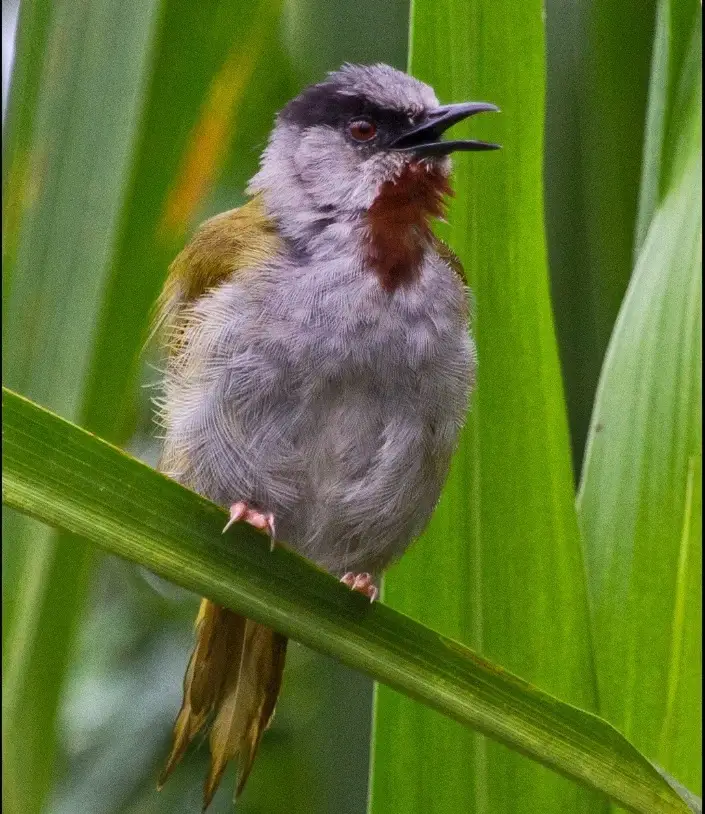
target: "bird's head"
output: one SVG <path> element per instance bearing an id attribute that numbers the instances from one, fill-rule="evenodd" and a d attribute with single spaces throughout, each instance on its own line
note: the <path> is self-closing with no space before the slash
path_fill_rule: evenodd
<path id="1" fill-rule="evenodd" d="M 366 215 L 374 206 L 396 209 L 413 206 L 431 216 L 441 216 L 443 196 L 449 192 L 450 154 L 455 151 L 491 150 L 499 146 L 476 140 L 444 140 L 443 135 L 451 126 L 477 113 L 498 110 L 493 104 L 475 102 L 441 105 L 431 87 L 404 73 L 382 64 L 370 66 L 345 65 L 320 83 L 308 87 L 279 113 L 259 170 L 250 183 L 250 192 L 262 192 L 285 227 L 301 234 L 301 226 L 335 222 L 349 222 Z"/>

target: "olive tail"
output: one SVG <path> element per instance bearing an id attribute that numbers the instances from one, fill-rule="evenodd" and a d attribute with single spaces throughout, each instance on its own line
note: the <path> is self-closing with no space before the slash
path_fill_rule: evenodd
<path id="1" fill-rule="evenodd" d="M 179 762 L 189 744 L 208 721 L 212 720 L 210 735 L 211 765 L 204 787 L 204 811 L 209 805 L 217 789 L 229 760 L 238 759 L 238 776 L 235 797 L 239 796 L 249 775 L 264 731 L 271 721 L 281 685 L 287 641 L 283 635 L 203 599 L 196 622 L 196 643 L 185 675 L 182 705 L 175 723 L 171 752 L 157 784 L 160 789 Z"/>

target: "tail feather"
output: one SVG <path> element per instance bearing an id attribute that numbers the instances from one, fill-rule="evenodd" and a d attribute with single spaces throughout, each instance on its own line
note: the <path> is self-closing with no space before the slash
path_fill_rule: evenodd
<path id="1" fill-rule="evenodd" d="M 238 758 L 238 776 L 236 797 L 241 793 L 254 761 L 262 735 L 271 720 L 281 684 L 287 642 L 286 638 L 267 628 L 203 599 L 197 620 L 197 641 L 186 672 L 182 705 L 175 724 L 172 748 L 158 784 L 160 789 L 183 755 L 187 747 L 209 719 L 213 719 L 210 738 L 211 765 L 204 787 L 204 810 L 208 807 L 216 791 L 229 760 Z"/>
<path id="2" fill-rule="evenodd" d="M 266 673 L 268 677 L 266 684 L 261 688 L 259 710 L 259 716 L 251 720 L 240 761 L 240 772 L 235 794 L 236 798 L 243 790 L 256 756 L 263 733 L 271 725 L 281 685 L 286 655 L 287 641 L 286 637 L 268 630 L 271 635 L 271 640 L 268 650 L 263 649 L 263 653 L 267 667 Z"/>
<path id="3" fill-rule="evenodd" d="M 279 691 L 284 663 L 286 639 L 263 626 L 247 620 L 244 635 L 244 644 L 239 664 L 233 666 L 227 681 L 220 707 L 212 726 L 210 735 L 211 767 L 204 789 L 204 799 L 209 802 L 217 788 L 228 761 L 238 756 L 238 777 L 236 797 L 241 793 L 252 766 L 262 735 L 270 720 Z"/>

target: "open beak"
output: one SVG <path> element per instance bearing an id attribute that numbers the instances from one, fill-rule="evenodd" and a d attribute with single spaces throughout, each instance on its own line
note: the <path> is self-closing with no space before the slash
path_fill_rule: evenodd
<path id="1" fill-rule="evenodd" d="M 480 102 L 469 102 L 441 106 L 427 113 L 423 121 L 410 129 L 394 140 L 390 145 L 391 149 L 398 151 L 412 151 L 421 156 L 443 156 L 455 151 L 478 151 L 499 149 L 500 145 L 472 139 L 442 141 L 442 134 L 453 125 L 480 112 L 499 112 L 499 108 L 492 104 Z"/>

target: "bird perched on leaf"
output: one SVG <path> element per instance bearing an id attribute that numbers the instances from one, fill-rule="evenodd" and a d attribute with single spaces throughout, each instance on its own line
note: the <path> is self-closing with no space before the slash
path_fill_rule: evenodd
<path id="1" fill-rule="evenodd" d="M 230 511 L 230 522 L 247 521 L 332 572 L 353 589 L 375 599 L 377 576 L 423 531 L 436 505 L 467 409 L 475 371 L 475 352 L 468 325 L 468 296 L 459 259 L 431 231 L 432 219 L 443 217 L 453 151 L 488 150 L 498 146 L 475 140 L 444 140 L 441 135 L 456 122 L 495 106 L 476 102 L 441 105 L 430 86 L 385 65 L 345 66 L 291 100 L 277 117 L 257 173 L 248 184 L 249 203 L 208 220 L 172 264 L 160 302 L 160 320 L 169 354 L 160 412 L 166 435 L 161 470 Z M 208 807 L 229 759 L 238 759 L 237 794 L 242 790 L 280 691 L 287 638 L 204 599 L 197 620 L 196 644 L 186 672 L 182 706 L 175 725 L 173 746 L 159 784 L 163 783 L 197 733 L 210 723 L 211 768 L 204 788 L 204 807 Z"/>

